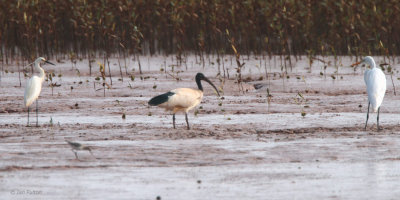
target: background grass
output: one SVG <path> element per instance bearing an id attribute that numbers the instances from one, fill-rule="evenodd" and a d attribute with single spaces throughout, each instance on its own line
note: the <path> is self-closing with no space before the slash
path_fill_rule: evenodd
<path id="1" fill-rule="evenodd" d="M 229 1 L 221 0 L 138 0 L 131 1 L 99 0 L 92 1 L 84 0 L 18 0 L 0 0 L 0 30 L 1 58 L 9 59 L 19 55 L 29 60 L 39 55 L 49 57 L 55 54 L 72 54 L 85 56 L 95 52 L 103 52 L 108 55 L 116 53 L 131 54 L 177 54 L 178 57 L 187 53 L 233 53 L 226 33 L 227 29 L 241 54 L 246 54 L 309 55 L 360 55 L 364 54 L 385 55 L 398 55 L 400 51 L 400 3 L 396 0 L 366 0 L 362 1 L 354 0 L 339 1 L 335 0 L 248 0 L 244 1 L 238 0 Z"/>

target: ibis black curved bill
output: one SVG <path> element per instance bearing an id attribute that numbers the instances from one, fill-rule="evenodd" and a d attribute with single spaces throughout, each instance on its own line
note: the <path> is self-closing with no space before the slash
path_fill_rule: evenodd
<path id="1" fill-rule="evenodd" d="M 216 87 L 207 77 L 204 77 L 203 80 L 210 84 L 215 90 L 217 93 L 219 97 L 220 95 L 217 88 Z"/>

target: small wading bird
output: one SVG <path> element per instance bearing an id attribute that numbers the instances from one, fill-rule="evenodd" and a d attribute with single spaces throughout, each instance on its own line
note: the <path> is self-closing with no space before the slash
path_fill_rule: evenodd
<path id="1" fill-rule="evenodd" d="M 71 147 L 72 152 L 74 152 L 76 159 L 80 160 L 79 159 L 77 155 L 77 151 L 81 151 L 85 150 L 89 151 L 92 156 L 94 157 L 94 156 L 91 150 L 88 146 L 85 146 L 79 143 L 67 141 L 66 139 L 66 141 Z"/>
<path id="2" fill-rule="evenodd" d="M 371 56 L 367 56 L 360 62 L 358 62 L 351 65 L 353 66 L 358 65 L 362 63 L 368 64 L 371 68 L 372 69 L 367 69 L 364 74 L 364 80 L 366 84 L 367 88 L 368 98 L 368 108 L 366 121 L 365 126 L 365 131 L 366 129 L 369 116 L 369 112 L 370 104 L 372 104 L 372 108 L 373 112 L 378 112 L 377 115 L 377 128 L 379 132 L 379 115 L 380 107 L 382 103 L 386 90 L 386 79 L 385 75 L 382 71 L 381 69 L 377 68 L 374 60 Z"/>
<path id="3" fill-rule="evenodd" d="M 45 77 L 45 73 L 43 69 L 40 65 L 42 61 L 49 64 L 54 65 L 54 64 L 48 61 L 44 58 L 40 57 L 35 60 L 34 65 L 35 65 L 35 69 L 40 72 L 40 76 L 33 75 L 28 81 L 26 85 L 24 96 L 24 105 L 29 108 L 28 109 L 28 119 L 27 126 L 29 126 L 29 116 L 30 106 L 36 99 L 36 126 L 38 126 L 38 98 L 40 94 L 43 82 Z"/>
<path id="4" fill-rule="evenodd" d="M 185 118 L 187 125 L 187 129 L 190 130 L 187 113 L 201 102 L 203 95 L 203 88 L 201 82 L 203 80 L 209 83 L 215 90 L 220 97 L 219 92 L 212 82 L 201 73 L 197 73 L 195 78 L 198 88 L 199 89 L 183 88 L 179 88 L 172 90 L 168 92 L 155 97 L 151 99 L 148 103 L 151 106 L 158 106 L 166 109 L 173 112 L 173 126 L 175 129 L 175 114 L 180 111 L 185 113 Z"/>

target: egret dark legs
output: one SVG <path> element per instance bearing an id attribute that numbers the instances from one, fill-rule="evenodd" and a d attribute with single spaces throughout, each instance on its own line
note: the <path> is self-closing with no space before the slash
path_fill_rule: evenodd
<path id="1" fill-rule="evenodd" d="M 187 113 L 185 113 L 185 118 L 187 125 L 187 129 L 190 130 L 190 126 L 189 125 Z"/>
<path id="2" fill-rule="evenodd" d="M 379 115 L 380 107 L 378 108 L 377 121 L 377 130 L 379 131 L 380 130 L 379 125 Z"/>
<path id="3" fill-rule="evenodd" d="M 173 115 L 173 128 L 175 129 L 176 128 L 175 125 L 175 112 Z"/>
<path id="4" fill-rule="evenodd" d="M 36 127 L 38 127 L 38 98 L 36 101 Z M 28 106 L 28 119 L 27 126 L 29 127 L 30 126 L 29 121 L 29 120 L 30 106 L 29 108 Z"/>
<path id="5" fill-rule="evenodd" d="M 28 106 L 28 119 L 27 126 L 29 126 L 29 116 L 30 108 Z"/>
<path id="6" fill-rule="evenodd" d="M 36 120 L 37 118 L 36 123 L 36 127 L 38 127 L 38 98 L 36 101 Z"/>
<path id="7" fill-rule="evenodd" d="M 366 131 L 367 123 L 369 118 L 369 114 L 370 102 L 368 102 L 368 108 L 367 113 L 367 117 L 365 125 L 365 129 Z"/>

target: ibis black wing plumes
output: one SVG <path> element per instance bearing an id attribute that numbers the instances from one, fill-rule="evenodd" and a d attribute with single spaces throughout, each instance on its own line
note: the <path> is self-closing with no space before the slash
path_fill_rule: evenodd
<path id="1" fill-rule="evenodd" d="M 162 94 L 152 98 L 148 103 L 150 106 L 156 106 L 163 103 L 167 102 L 170 96 L 172 96 L 176 93 L 172 92 L 169 92 Z"/>

